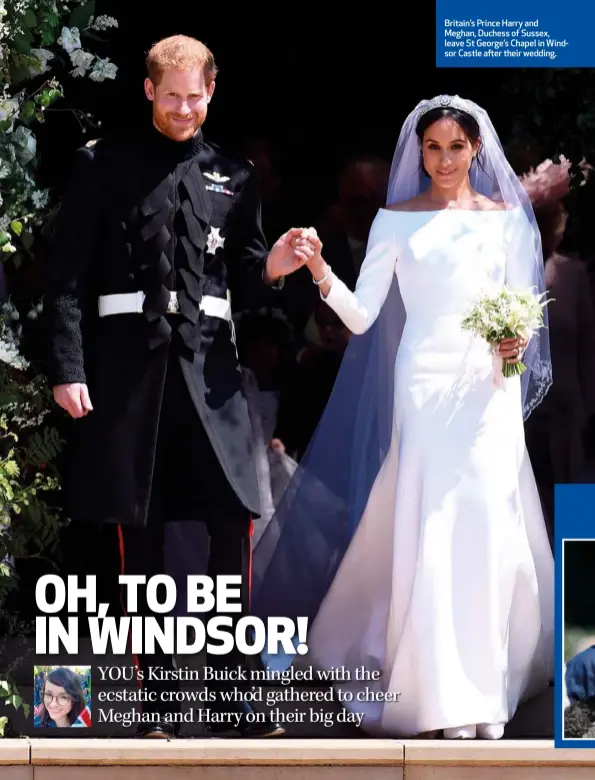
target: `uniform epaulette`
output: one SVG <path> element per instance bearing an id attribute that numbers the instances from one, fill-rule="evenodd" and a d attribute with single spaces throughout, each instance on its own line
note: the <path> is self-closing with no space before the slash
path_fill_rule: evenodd
<path id="1" fill-rule="evenodd" d="M 90 149 L 94 149 L 97 144 L 97 143 L 102 139 L 98 138 L 97 139 L 93 139 L 89 141 L 85 144 L 85 147 Z"/>

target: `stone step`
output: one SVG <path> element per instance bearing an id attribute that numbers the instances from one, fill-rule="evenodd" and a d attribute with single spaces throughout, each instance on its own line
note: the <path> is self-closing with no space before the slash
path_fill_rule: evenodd
<path id="1" fill-rule="evenodd" d="M 0 740 L 0 769 L 2 780 L 78 780 L 84 772 L 86 780 L 250 780 L 397 780 L 521 780 L 538 777 L 542 780 L 586 780 L 595 774 L 595 751 L 584 749 L 555 749 L 551 741 L 499 741 L 349 740 L 179 740 L 170 742 L 133 740 L 80 740 L 69 739 L 41 739 Z"/>

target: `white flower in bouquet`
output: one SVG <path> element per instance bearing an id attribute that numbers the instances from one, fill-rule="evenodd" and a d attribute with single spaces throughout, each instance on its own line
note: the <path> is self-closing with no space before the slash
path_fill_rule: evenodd
<path id="1" fill-rule="evenodd" d="M 531 290 L 512 290 L 505 286 L 498 293 L 482 295 L 475 303 L 461 325 L 462 329 L 484 339 L 496 354 L 499 345 L 504 339 L 519 338 L 529 340 L 532 334 L 544 326 L 544 308 L 552 299 L 546 299 L 546 293 L 537 294 Z M 513 362 L 505 360 L 502 365 L 502 373 L 505 378 L 523 374 L 527 367 L 520 361 Z"/>

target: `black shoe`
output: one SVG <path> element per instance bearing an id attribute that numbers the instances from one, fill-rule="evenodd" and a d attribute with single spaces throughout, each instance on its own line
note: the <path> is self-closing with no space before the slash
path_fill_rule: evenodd
<path id="1" fill-rule="evenodd" d="M 175 739 L 177 735 L 177 724 L 171 723 L 167 723 L 160 721 L 151 723 L 143 723 L 139 724 L 135 737 L 137 738 L 156 739 L 164 739 L 168 740 Z"/>
<path id="2" fill-rule="evenodd" d="M 207 730 L 214 736 L 221 737 L 225 736 L 247 738 L 257 738 L 276 737 L 285 734 L 285 729 L 275 722 L 271 715 L 267 714 L 264 721 L 255 719 L 248 720 L 247 716 L 255 714 L 255 710 L 246 702 L 229 702 L 223 707 L 218 707 L 213 711 L 219 714 L 228 714 L 232 716 L 239 715 L 239 722 L 235 716 L 227 721 L 216 721 L 207 723 Z"/>

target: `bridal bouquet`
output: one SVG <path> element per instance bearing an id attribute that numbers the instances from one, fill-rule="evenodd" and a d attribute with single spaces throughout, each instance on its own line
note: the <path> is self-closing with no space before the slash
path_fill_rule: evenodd
<path id="1" fill-rule="evenodd" d="M 495 356 L 500 342 L 506 338 L 520 338 L 528 339 L 533 333 L 544 325 L 543 309 L 550 301 L 545 299 L 546 293 L 536 294 L 530 290 L 526 291 L 512 290 L 505 286 L 498 293 L 482 295 L 472 307 L 468 315 L 463 319 L 461 327 L 464 331 L 469 331 L 482 338 L 490 345 Z M 499 359 L 498 373 L 502 377 L 510 377 L 523 374 L 527 368 L 521 361 L 515 362 Z"/>

